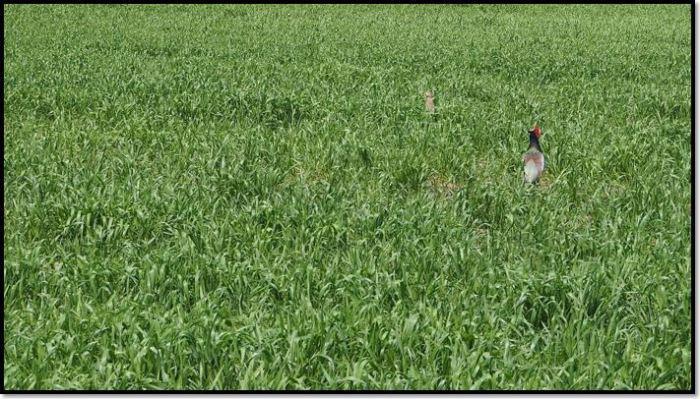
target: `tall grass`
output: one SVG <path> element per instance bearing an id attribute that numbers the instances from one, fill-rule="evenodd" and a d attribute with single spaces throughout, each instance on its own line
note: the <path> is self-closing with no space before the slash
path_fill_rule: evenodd
<path id="1" fill-rule="evenodd" d="M 8 389 L 690 389 L 690 6 L 496 6 L 54 6 L 4 5 L 4 387 Z M 527 148 L 527 127 L 540 122 L 548 168 L 539 187 L 523 186 L 520 156 Z M 437 114 L 425 114 L 422 94 L 434 88 Z"/>

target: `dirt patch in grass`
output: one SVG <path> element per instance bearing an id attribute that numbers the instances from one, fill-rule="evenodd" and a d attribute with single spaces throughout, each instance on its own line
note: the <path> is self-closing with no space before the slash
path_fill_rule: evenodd
<path id="1" fill-rule="evenodd" d="M 454 194 L 463 187 L 460 185 L 451 181 L 447 178 L 437 173 L 432 173 L 426 181 L 426 186 L 429 190 L 435 194 L 443 196 L 450 196 Z"/>

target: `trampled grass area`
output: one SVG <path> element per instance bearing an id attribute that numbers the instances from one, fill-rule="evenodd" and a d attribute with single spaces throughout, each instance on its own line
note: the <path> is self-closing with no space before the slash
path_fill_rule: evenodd
<path id="1" fill-rule="evenodd" d="M 102 6 L 4 6 L 4 385 L 6 389 L 174 389 L 690 389 L 690 115 L 690 6 Z M 527 128 L 539 121 L 548 168 L 539 187 L 523 186 L 521 156 L 528 146 Z M 432 117 L 423 111 L 423 91 L 434 88 L 438 113 Z"/>

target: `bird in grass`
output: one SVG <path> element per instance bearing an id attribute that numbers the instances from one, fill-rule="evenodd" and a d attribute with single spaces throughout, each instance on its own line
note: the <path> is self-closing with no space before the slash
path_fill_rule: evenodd
<path id="1" fill-rule="evenodd" d="M 424 93 L 425 99 L 425 107 L 427 112 L 431 114 L 435 112 L 434 96 L 433 91 L 429 90 Z"/>
<path id="2" fill-rule="evenodd" d="M 545 158 L 540 146 L 539 139 L 541 136 L 541 129 L 536 122 L 533 128 L 529 132 L 530 142 L 529 147 L 523 156 L 524 172 L 524 182 L 532 184 L 537 182 L 541 175 L 546 165 Z"/>

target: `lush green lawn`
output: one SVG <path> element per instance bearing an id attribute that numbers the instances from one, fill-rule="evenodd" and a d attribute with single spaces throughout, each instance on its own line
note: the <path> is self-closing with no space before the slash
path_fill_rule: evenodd
<path id="1" fill-rule="evenodd" d="M 337 389 L 690 389 L 690 5 L 664 6 L 4 6 L 4 388 Z M 523 187 L 521 157 L 528 144 L 527 129 L 537 120 L 549 166 L 539 187 Z M 423 91 L 434 88 L 438 114 L 423 113 Z"/>

